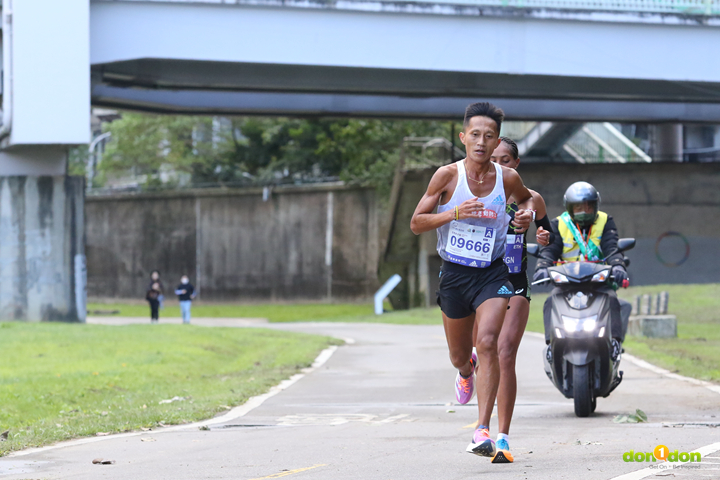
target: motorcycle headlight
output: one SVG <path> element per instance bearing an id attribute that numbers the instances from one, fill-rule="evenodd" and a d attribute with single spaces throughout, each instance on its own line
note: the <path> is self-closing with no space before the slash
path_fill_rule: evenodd
<path id="1" fill-rule="evenodd" d="M 578 322 L 579 319 L 571 317 L 565 316 L 563 315 L 562 317 L 564 329 L 569 332 L 573 332 L 577 330 Z"/>
<path id="2" fill-rule="evenodd" d="M 588 317 L 584 319 L 582 323 L 583 327 L 584 332 L 591 332 L 595 330 L 597 323 L 597 317 L 596 315 L 594 316 Z"/>
<path id="3" fill-rule="evenodd" d="M 568 332 L 579 332 L 581 331 L 590 332 L 594 331 L 597 325 L 597 315 L 589 316 L 590 317 L 576 318 L 562 315 L 563 327 Z"/>
<path id="4" fill-rule="evenodd" d="M 592 277 L 591 282 L 595 282 L 602 283 L 606 282 L 606 281 L 610 275 L 610 269 L 606 269 L 599 272 L 597 273 Z"/>
<path id="5" fill-rule="evenodd" d="M 559 283 L 557 284 L 564 283 L 569 283 L 569 282 L 568 278 L 564 275 L 560 273 L 551 270 L 550 275 L 554 283 Z"/>

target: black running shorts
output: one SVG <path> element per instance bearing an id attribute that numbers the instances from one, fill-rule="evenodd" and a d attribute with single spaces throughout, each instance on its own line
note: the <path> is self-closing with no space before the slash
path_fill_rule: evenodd
<path id="1" fill-rule="evenodd" d="M 521 296 L 525 297 L 529 302 L 531 299 L 531 293 L 530 286 L 528 280 L 527 273 L 524 271 L 516 274 L 510 274 L 509 279 L 513 286 L 514 296 Z"/>
<path id="2" fill-rule="evenodd" d="M 467 317 L 474 313 L 479 306 L 488 299 L 497 298 L 509 298 L 513 296 L 513 286 L 510 282 L 508 269 L 502 257 L 492 262 L 488 268 L 474 268 L 443 261 L 440 278 L 439 288 L 437 292 L 437 302 L 443 312 L 448 318 L 459 319 Z"/>

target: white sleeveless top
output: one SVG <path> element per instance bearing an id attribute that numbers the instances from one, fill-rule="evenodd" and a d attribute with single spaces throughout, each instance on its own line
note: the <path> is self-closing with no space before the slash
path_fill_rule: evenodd
<path id="1" fill-rule="evenodd" d="M 496 173 L 495 185 L 490 195 L 478 199 L 484 204 L 483 218 L 465 219 L 451 222 L 438 228 L 437 233 L 438 239 L 437 250 L 441 258 L 446 261 L 470 267 L 487 268 L 493 261 L 504 257 L 506 248 L 506 236 L 510 217 L 506 212 L 506 199 L 501 166 L 493 163 Z M 454 192 L 449 202 L 443 205 L 438 205 L 436 212 L 440 213 L 451 210 L 468 200 L 477 197 L 469 190 L 467 175 L 463 160 L 456 162 L 458 173 L 458 181 Z"/>

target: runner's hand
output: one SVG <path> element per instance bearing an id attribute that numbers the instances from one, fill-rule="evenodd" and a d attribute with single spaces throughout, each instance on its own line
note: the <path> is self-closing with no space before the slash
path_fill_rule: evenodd
<path id="1" fill-rule="evenodd" d="M 533 215 L 531 210 L 520 209 L 516 213 L 514 217 L 512 224 L 515 228 L 514 229 L 515 233 L 522 233 L 526 231 L 529 227 L 532 220 Z"/>
<path id="2" fill-rule="evenodd" d="M 550 241 L 550 232 L 546 230 L 545 231 L 543 227 L 538 227 L 536 234 L 536 239 L 537 243 L 543 246 L 545 246 L 549 245 Z"/>
<path id="3" fill-rule="evenodd" d="M 484 204 L 480 202 L 478 198 L 474 198 L 465 201 L 458 207 L 459 219 L 476 218 L 481 218 L 480 213 L 484 208 Z"/>

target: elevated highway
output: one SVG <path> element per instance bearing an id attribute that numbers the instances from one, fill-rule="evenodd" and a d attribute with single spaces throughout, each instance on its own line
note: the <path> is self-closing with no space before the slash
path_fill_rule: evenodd
<path id="1" fill-rule="evenodd" d="M 501 104 L 511 119 L 597 121 L 602 120 L 662 122 L 667 121 L 720 122 L 720 63 L 713 61 L 715 46 L 720 45 L 720 0 L 638 2 L 634 1 L 550 1 L 423 0 L 410 2 L 370 1 L 181 0 L 167 1 L 93 0 L 90 5 L 90 56 L 92 67 L 92 101 L 94 105 L 176 113 L 312 115 L 449 118 L 455 119 L 468 103 L 483 98 Z"/>

